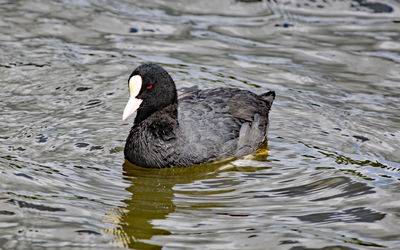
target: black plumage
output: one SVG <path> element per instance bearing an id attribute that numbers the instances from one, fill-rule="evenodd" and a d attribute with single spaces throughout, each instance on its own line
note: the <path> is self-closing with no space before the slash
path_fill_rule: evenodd
<path id="1" fill-rule="evenodd" d="M 235 88 L 220 88 L 200 90 L 182 95 L 178 99 L 174 82 L 167 72 L 160 66 L 153 64 L 144 64 L 135 69 L 130 77 L 137 75 L 141 76 L 142 86 L 136 98 L 143 100 L 138 109 L 134 124 L 127 138 L 124 152 L 126 159 L 135 164 L 144 167 L 158 168 L 178 166 L 188 166 L 226 157 L 246 155 L 254 151 L 266 140 L 268 125 L 268 115 L 276 92 L 271 91 L 258 95 L 246 90 L 242 90 Z"/>

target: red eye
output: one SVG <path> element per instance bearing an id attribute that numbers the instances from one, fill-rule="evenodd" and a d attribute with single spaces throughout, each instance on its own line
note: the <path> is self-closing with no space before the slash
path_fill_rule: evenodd
<path id="1" fill-rule="evenodd" d="M 151 89 L 152 88 L 152 84 L 151 84 L 147 86 L 147 89 Z"/>

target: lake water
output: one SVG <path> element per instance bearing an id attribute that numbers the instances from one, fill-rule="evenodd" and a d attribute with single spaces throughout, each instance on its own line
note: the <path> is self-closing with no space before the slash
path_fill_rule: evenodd
<path id="1" fill-rule="evenodd" d="M 100 0 L 16 1 L 0 1 L 0 249 L 83 249 L 128 248 L 205 249 L 400 249 L 400 1 L 346 0 L 259 1 L 255 0 L 149 1 Z M 231 86 L 259 93 L 275 89 L 277 97 L 272 108 L 268 144 L 252 155 L 187 168 L 143 169 L 125 163 L 122 150 L 133 120 L 121 121 L 123 108 L 128 99 L 127 79 L 133 69 L 144 62 L 159 63 L 172 75 L 180 93 L 196 89 Z"/>

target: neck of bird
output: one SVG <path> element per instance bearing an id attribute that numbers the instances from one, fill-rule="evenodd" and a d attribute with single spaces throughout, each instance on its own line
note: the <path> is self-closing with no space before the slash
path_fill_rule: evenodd
<path id="1" fill-rule="evenodd" d="M 143 105 L 137 110 L 137 114 L 134 123 L 135 125 L 140 123 L 156 112 L 159 111 L 163 110 L 165 114 L 169 115 L 172 119 L 177 119 L 178 115 L 177 106 L 177 99 L 174 103 L 162 105 L 158 105 L 157 107 L 152 105 Z"/>

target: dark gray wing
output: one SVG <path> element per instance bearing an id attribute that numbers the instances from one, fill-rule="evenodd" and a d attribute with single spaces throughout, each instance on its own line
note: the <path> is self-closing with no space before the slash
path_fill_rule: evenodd
<path id="1" fill-rule="evenodd" d="M 181 154 L 193 157 L 201 163 L 205 159 L 214 159 L 229 156 L 237 156 L 250 153 L 256 149 L 264 142 L 268 123 L 268 112 L 270 107 L 265 101 L 255 94 L 251 92 L 243 90 L 228 88 L 219 88 L 207 90 L 197 91 L 189 94 L 185 94 L 179 101 L 178 108 L 178 118 L 180 131 L 185 139 L 186 144 Z"/>

